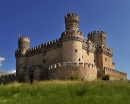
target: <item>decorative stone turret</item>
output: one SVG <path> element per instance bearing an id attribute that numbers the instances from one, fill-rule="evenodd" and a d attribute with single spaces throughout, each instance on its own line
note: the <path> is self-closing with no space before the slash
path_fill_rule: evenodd
<path id="1" fill-rule="evenodd" d="M 70 14 L 72 13 L 67 13 L 69 14 L 65 15 L 65 26 L 66 24 L 65 29 L 66 31 L 70 31 L 74 30 L 78 31 L 79 18 L 77 14 L 74 13 Z"/>

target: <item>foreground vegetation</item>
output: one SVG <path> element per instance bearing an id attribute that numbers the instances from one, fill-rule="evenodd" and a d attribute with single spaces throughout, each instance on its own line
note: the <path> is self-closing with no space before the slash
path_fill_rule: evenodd
<path id="1" fill-rule="evenodd" d="M 121 82 L 95 81 L 91 82 L 79 81 L 46 81 L 44 82 L 34 82 L 33 84 L 25 83 L 15 83 L 2 86 L 1 84 L 0 89 L 0 104 L 129 104 L 130 100 L 130 83 L 126 82 Z"/>

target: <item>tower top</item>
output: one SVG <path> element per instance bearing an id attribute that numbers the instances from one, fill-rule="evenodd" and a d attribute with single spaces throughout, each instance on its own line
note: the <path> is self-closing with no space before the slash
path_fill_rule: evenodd
<path id="1" fill-rule="evenodd" d="M 73 13 L 69 13 L 65 15 L 65 27 L 66 31 L 78 31 L 79 18 L 77 14 Z"/>

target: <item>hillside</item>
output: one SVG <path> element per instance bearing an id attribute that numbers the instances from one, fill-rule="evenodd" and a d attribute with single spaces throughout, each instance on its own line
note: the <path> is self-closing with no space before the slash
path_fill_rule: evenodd
<path id="1" fill-rule="evenodd" d="M 1 84 L 0 89 L 0 104 L 24 104 L 129 104 L 130 100 L 130 83 L 126 82 L 111 82 L 95 81 L 91 82 L 79 81 L 46 81 L 44 82 L 36 82 L 32 84 L 26 83 L 18 83 L 10 84 L 2 86 Z"/>

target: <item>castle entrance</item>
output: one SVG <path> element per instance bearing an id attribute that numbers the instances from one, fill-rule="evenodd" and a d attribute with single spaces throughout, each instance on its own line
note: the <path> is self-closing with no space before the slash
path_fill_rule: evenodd
<path id="1" fill-rule="evenodd" d="M 34 75 L 32 73 L 30 77 L 32 77 L 30 79 L 30 83 L 33 83 L 34 79 Z"/>

